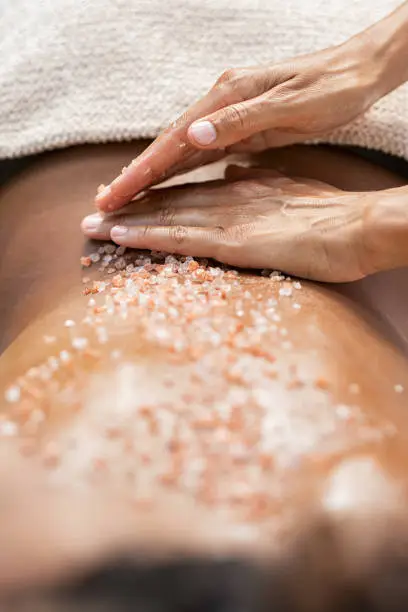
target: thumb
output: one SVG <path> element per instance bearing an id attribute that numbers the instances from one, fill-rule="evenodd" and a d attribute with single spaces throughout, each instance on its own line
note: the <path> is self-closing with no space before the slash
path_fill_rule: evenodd
<path id="1" fill-rule="evenodd" d="M 191 124 L 188 130 L 188 137 L 192 145 L 199 148 L 212 149 L 221 148 L 232 145 L 257 133 L 271 128 L 277 124 L 282 113 L 270 99 L 264 95 L 243 102 L 239 102 L 223 108 Z"/>

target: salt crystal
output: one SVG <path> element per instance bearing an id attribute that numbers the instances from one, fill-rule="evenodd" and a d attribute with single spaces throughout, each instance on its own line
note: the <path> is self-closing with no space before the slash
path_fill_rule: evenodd
<path id="1" fill-rule="evenodd" d="M 107 254 L 113 254 L 116 250 L 117 247 L 115 245 L 111 244 L 106 244 L 104 247 L 104 252 Z"/>
<path id="2" fill-rule="evenodd" d="M 70 363 L 71 359 L 71 355 L 70 354 L 67 350 L 64 350 L 60 352 L 59 357 L 61 362 L 65 364 L 66 364 Z"/>
<path id="3" fill-rule="evenodd" d="M 45 344 L 53 344 L 56 340 L 55 336 L 44 335 L 43 339 Z"/>
<path id="4" fill-rule="evenodd" d="M 59 361 L 55 356 L 51 356 L 48 360 L 47 362 L 49 367 L 52 370 L 50 371 L 55 371 L 59 369 Z"/>
<path id="5" fill-rule="evenodd" d="M 90 257 L 85 256 L 80 258 L 80 262 L 83 267 L 87 267 L 91 266 L 92 262 L 90 258 Z"/>
<path id="6" fill-rule="evenodd" d="M 101 257 L 99 253 L 92 253 L 90 256 L 92 263 L 98 263 L 100 261 Z"/>
<path id="7" fill-rule="evenodd" d="M 126 260 L 122 257 L 119 257 L 115 263 L 115 266 L 116 270 L 121 270 L 125 269 L 126 265 Z"/>
<path id="8" fill-rule="evenodd" d="M 94 298 L 90 298 L 88 302 L 88 306 L 92 308 L 96 306 L 96 302 Z"/>
<path id="9" fill-rule="evenodd" d="M 77 337 L 73 338 L 71 343 L 73 348 L 80 351 L 83 350 L 88 347 L 88 342 L 87 338 L 83 337 Z"/>
<path id="10" fill-rule="evenodd" d="M 108 334 L 106 328 L 98 326 L 95 331 L 96 331 L 96 333 L 97 339 L 100 344 L 104 344 L 107 343 L 108 339 Z"/>
<path id="11" fill-rule="evenodd" d="M 292 289 L 289 287 L 285 287 L 287 288 L 283 288 L 279 289 L 279 295 L 281 296 L 285 296 L 290 297 L 292 294 Z"/>
<path id="12" fill-rule="evenodd" d="M 149 296 L 143 293 L 140 293 L 139 296 L 139 303 L 141 306 L 146 305 L 149 301 Z"/>
<path id="13" fill-rule="evenodd" d="M 120 246 L 116 249 L 116 253 L 119 257 L 123 256 L 126 251 L 126 247 L 124 246 Z"/>
<path id="14" fill-rule="evenodd" d="M 395 392 L 398 393 L 403 393 L 404 389 L 404 387 L 400 384 L 396 384 L 394 387 Z"/>
<path id="15" fill-rule="evenodd" d="M 295 281 L 294 283 L 293 281 L 293 287 L 298 290 L 300 290 L 302 287 L 301 283 L 299 281 Z"/>
<path id="16" fill-rule="evenodd" d="M 126 319 L 128 315 L 128 309 L 127 302 L 125 301 L 121 301 L 120 304 L 120 312 L 122 319 Z"/>
<path id="17" fill-rule="evenodd" d="M 336 408 L 336 412 L 337 416 L 341 419 L 346 419 L 350 418 L 351 414 L 351 410 L 349 406 L 343 404 L 339 404 Z"/>
<path id="18" fill-rule="evenodd" d="M 75 326 L 75 322 L 72 320 L 67 320 L 64 322 L 64 326 L 67 328 L 71 328 Z"/>
<path id="19" fill-rule="evenodd" d="M 115 306 L 112 297 L 109 295 L 107 295 L 105 299 L 105 301 L 107 309 L 107 313 L 110 315 L 114 314 L 115 310 Z"/>
<path id="20" fill-rule="evenodd" d="M 14 422 L 10 421 L 0 421 L 0 437 L 4 436 L 5 437 L 11 437 L 16 436 L 18 432 L 18 428 L 16 424 Z"/>
<path id="21" fill-rule="evenodd" d="M 301 305 L 298 303 L 294 303 L 292 306 L 293 308 L 298 310 L 301 309 Z"/>
<path id="22" fill-rule="evenodd" d="M 20 386 L 14 385 L 10 387 L 5 391 L 5 400 L 9 403 L 16 403 L 20 400 L 21 394 Z"/>

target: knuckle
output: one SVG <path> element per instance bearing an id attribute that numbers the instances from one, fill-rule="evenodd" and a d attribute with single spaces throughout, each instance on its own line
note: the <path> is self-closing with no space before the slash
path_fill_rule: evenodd
<path id="1" fill-rule="evenodd" d="M 230 227 L 225 230 L 225 236 L 227 245 L 229 249 L 234 248 L 241 248 L 248 240 L 250 236 L 251 232 L 251 225 L 249 224 L 242 223 Z"/>
<path id="2" fill-rule="evenodd" d="M 241 72 L 239 69 L 233 68 L 232 69 L 228 69 L 223 72 L 217 80 L 216 85 L 220 85 L 233 82 L 238 80 L 241 76 Z"/>
<path id="3" fill-rule="evenodd" d="M 176 210 L 174 207 L 167 203 L 160 208 L 158 214 L 158 220 L 160 225 L 168 226 L 172 226 L 175 224 Z"/>
<path id="4" fill-rule="evenodd" d="M 170 228 L 170 236 L 173 242 L 177 244 L 178 246 L 182 245 L 187 237 L 188 233 L 188 229 L 184 227 L 179 225 L 177 225 Z"/>
<path id="5" fill-rule="evenodd" d="M 228 69 L 218 79 L 215 84 L 214 89 L 225 90 L 225 95 L 226 99 L 233 97 L 240 97 L 244 99 L 248 97 L 248 91 L 252 86 L 252 79 L 248 77 L 248 71 L 241 69 Z"/>
<path id="6" fill-rule="evenodd" d="M 224 109 L 222 119 L 228 123 L 234 124 L 236 126 L 242 129 L 248 128 L 248 113 L 244 103 L 236 103 Z"/>

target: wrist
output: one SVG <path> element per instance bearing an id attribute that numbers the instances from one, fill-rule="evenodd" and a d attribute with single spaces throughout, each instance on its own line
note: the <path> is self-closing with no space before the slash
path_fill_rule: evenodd
<path id="1" fill-rule="evenodd" d="M 371 271 L 375 272 L 397 268 L 408 265 L 408 186 L 371 193 L 368 197 L 364 220 L 364 243 Z"/>

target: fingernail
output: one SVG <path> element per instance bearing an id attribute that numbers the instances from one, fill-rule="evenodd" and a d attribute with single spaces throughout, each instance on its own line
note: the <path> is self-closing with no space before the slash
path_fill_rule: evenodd
<path id="1" fill-rule="evenodd" d="M 95 198 L 96 201 L 100 200 L 107 196 L 111 193 L 111 188 L 112 187 L 108 186 L 106 187 L 98 193 L 97 194 Z"/>
<path id="2" fill-rule="evenodd" d="M 94 231 L 99 227 L 103 220 L 102 216 L 98 214 L 94 214 L 88 216 L 83 219 L 82 224 L 81 223 L 83 229 L 89 232 L 90 231 Z"/>
<path id="3" fill-rule="evenodd" d="M 189 137 L 198 144 L 204 146 L 208 145 L 212 143 L 216 140 L 217 134 L 216 130 L 213 124 L 209 121 L 199 121 L 191 125 L 188 131 Z"/>
<path id="4" fill-rule="evenodd" d="M 125 226 L 114 226 L 111 231 L 111 236 L 113 239 L 122 237 L 127 234 L 128 230 L 129 229 Z"/>

